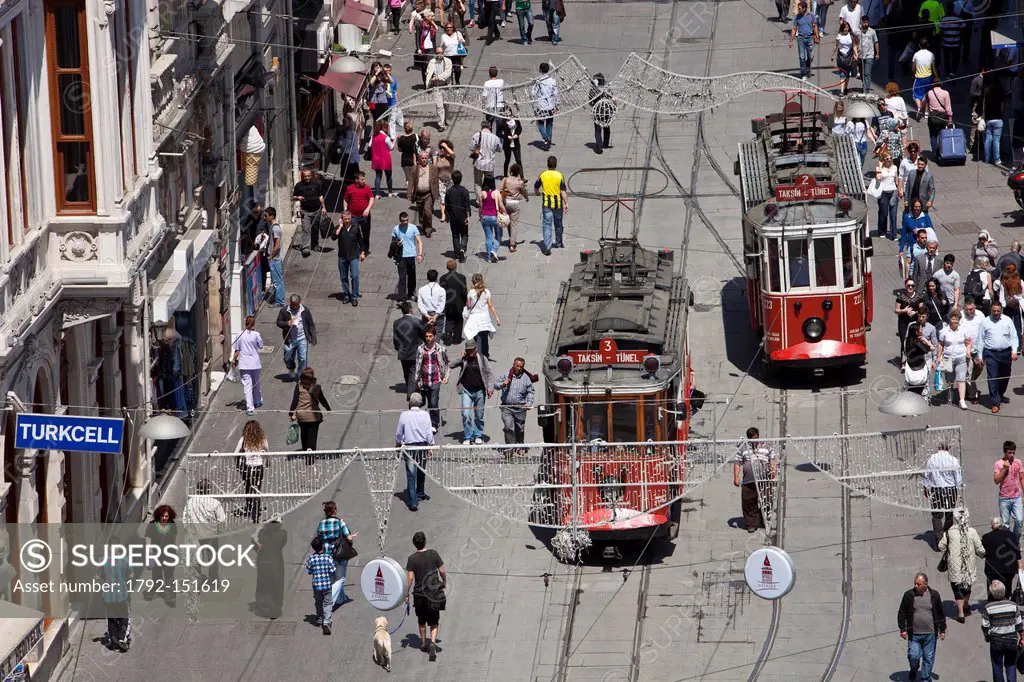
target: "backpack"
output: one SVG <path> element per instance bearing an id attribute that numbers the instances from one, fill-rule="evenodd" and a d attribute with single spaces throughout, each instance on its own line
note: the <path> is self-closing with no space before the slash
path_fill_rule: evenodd
<path id="1" fill-rule="evenodd" d="M 980 270 L 973 270 L 967 276 L 964 287 L 965 296 L 971 296 L 977 303 L 983 300 L 986 292 L 986 288 L 982 278 Z"/>

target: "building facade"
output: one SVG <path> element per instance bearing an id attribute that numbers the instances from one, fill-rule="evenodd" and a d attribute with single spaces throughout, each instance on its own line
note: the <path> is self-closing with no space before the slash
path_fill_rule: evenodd
<path id="1" fill-rule="evenodd" d="M 238 233 L 256 202 L 290 205 L 295 137 L 289 0 L 0 0 L 0 363 L 0 469 L 0 599 L 21 605 L 27 617 L 25 633 L 0 640 L 0 680 L 22 658 L 31 664 L 33 679 L 45 679 L 67 647 L 67 622 L 41 618 L 46 603 L 10 590 L 18 567 L 18 524 L 142 520 L 177 444 L 140 443 L 136 432 L 154 410 L 168 410 L 194 424 L 222 370 L 244 313 Z M 13 428 L 19 411 L 126 418 L 125 442 L 121 455 L 16 449 Z M 245 178 L 238 147 L 254 127 L 267 144 L 256 173 Z"/>

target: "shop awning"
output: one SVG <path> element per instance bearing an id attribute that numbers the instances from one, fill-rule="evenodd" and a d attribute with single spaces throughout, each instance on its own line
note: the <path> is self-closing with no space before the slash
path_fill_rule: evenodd
<path id="1" fill-rule="evenodd" d="M 329 64 L 325 64 L 321 69 L 316 79 L 317 82 L 326 87 L 358 100 L 366 80 L 366 72 L 346 73 L 334 73 L 329 70 Z M 332 55 L 331 63 L 340 58 Z"/>
<path id="2" fill-rule="evenodd" d="M 369 31 L 374 24 L 374 19 L 378 17 L 374 12 L 373 8 L 360 2 L 355 2 L 349 0 L 341 11 L 341 16 L 338 20 L 343 24 L 349 24 L 352 26 L 356 26 L 365 31 Z"/>
<path id="3" fill-rule="evenodd" d="M 153 323 L 162 324 L 168 322 L 176 311 L 188 311 L 195 304 L 197 295 L 195 284 L 195 280 L 203 271 L 213 253 L 214 241 L 214 230 L 198 230 L 195 237 L 182 239 L 175 249 L 171 258 L 158 275 L 153 286 L 155 294 L 153 306 Z"/>
<path id="4" fill-rule="evenodd" d="M 43 637 L 43 625 L 44 613 L 6 601 L 0 601 L 0 640 L 3 644 L 3 656 L 0 660 L 0 679 L 6 679 Z"/>

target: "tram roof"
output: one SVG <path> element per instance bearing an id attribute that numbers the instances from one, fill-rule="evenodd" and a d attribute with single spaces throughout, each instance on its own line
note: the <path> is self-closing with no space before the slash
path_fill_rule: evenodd
<path id="1" fill-rule="evenodd" d="M 805 174 L 814 176 L 817 183 L 836 183 L 837 195 L 845 195 L 866 210 L 863 168 L 855 144 L 850 136 L 832 134 L 823 115 L 815 112 L 795 115 L 774 114 L 759 122 L 760 130 L 752 140 L 739 144 L 739 163 L 744 207 L 746 211 L 775 199 L 775 186 L 792 184 L 796 175 Z M 779 204 L 779 212 L 774 222 L 786 224 L 809 224 L 835 222 L 837 218 L 833 200 Z"/>
<path id="2" fill-rule="evenodd" d="M 685 333 L 688 290 L 684 279 L 674 274 L 673 252 L 645 249 L 630 240 L 621 240 L 603 246 L 594 252 L 585 252 L 573 269 L 570 279 L 562 283 L 544 365 L 549 383 L 561 383 L 553 365 L 557 358 L 571 351 L 596 350 L 601 339 L 614 339 L 619 349 L 642 349 L 661 356 L 663 369 L 657 379 L 641 380 L 640 367 L 621 365 L 581 365 L 573 369 L 574 384 L 579 386 L 579 374 L 601 373 L 588 383 L 614 388 L 631 385 L 639 389 L 663 382 L 663 378 L 677 371 Z"/>

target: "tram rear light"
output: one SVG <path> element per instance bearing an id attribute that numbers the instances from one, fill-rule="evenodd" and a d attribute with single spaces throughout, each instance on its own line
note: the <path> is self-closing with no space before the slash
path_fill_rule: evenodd
<path id="1" fill-rule="evenodd" d="M 561 356 L 556 363 L 556 368 L 560 375 L 564 377 L 569 375 L 572 371 L 573 367 L 573 362 L 571 358 L 567 356 Z"/>
<path id="2" fill-rule="evenodd" d="M 650 355 L 645 357 L 642 364 L 644 370 L 647 375 L 655 375 L 660 368 L 660 361 L 658 357 L 654 355 Z"/>
<path id="3" fill-rule="evenodd" d="M 580 252 L 580 263 L 586 263 L 589 259 L 589 257 L 595 252 L 592 250 L 584 250 Z"/>
<path id="4" fill-rule="evenodd" d="M 843 212 L 849 212 L 852 208 L 852 201 L 848 196 L 844 196 L 838 200 L 838 205 L 839 209 Z"/>
<path id="5" fill-rule="evenodd" d="M 770 202 L 765 205 L 764 210 L 764 214 L 766 218 L 772 218 L 777 215 L 779 209 L 777 204 L 773 202 Z"/>
<path id="6" fill-rule="evenodd" d="M 832 300 L 830 299 L 825 299 L 823 303 L 823 310 L 828 311 L 832 310 L 833 306 L 834 305 Z"/>
<path id="7" fill-rule="evenodd" d="M 811 317 L 805 321 L 802 327 L 803 332 L 808 341 L 815 342 L 820 340 L 823 336 L 825 332 L 825 324 L 822 319 L 815 317 Z"/>

